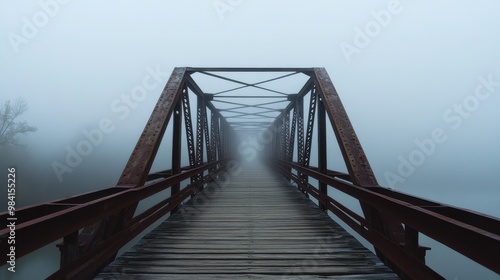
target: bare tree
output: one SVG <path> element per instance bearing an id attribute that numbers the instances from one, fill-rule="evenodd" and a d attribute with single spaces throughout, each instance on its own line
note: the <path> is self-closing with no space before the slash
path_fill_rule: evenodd
<path id="1" fill-rule="evenodd" d="M 18 146 L 20 145 L 18 136 L 26 134 L 30 132 L 34 132 L 38 129 L 36 127 L 28 125 L 27 122 L 18 120 L 20 116 L 24 114 L 29 108 L 27 102 L 19 97 L 12 105 L 10 100 L 8 100 L 4 103 L 3 107 L 0 107 L 0 147 L 11 145 Z"/>

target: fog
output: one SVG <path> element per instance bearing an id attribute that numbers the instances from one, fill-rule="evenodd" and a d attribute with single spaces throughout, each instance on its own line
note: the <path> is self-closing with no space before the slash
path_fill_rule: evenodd
<path id="1" fill-rule="evenodd" d="M 500 135 L 500 72 L 499 3 L 495 1 L 436 1 L 432 3 L 406 0 L 340 1 L 230 0 L 140 1 L 11 1 L 1 0 L 0 8 L 0 103 L 21 97 L 29 103 L 30 109 L 22 118 L 39 130 L 21 137 L 22 146 L 1 150 L 1 169 L 14 165 L 17 169 L 17 200 L 19 205 L 29 205 L 115 185 L 146 122 L 173 68 L 178 66 L 237 67 L 325 67 L 333 81 L 380 184 L 407 193 L 500 217 L 499 197 Z M 448 279 L 500 279 L 497 275 L 438 247 L 429 252 L 428 263 Z M 102 130 L 102 138 L 93 145 L 90 152 L 72 167 L 67 164 L 67 154 L 96 129 Z M 45 267 L 34 261 L 19 264 L 19 271 L 36 267 L 42 271 Z M 131 98 L 131 92 L 138 86 L 144 86 L 146 93 L 140 100 Z M 7 274 L 3 265 L 0 277 L 23 280 L 26 274 Z M 63 174 L 53 171 L 58 163 L 70 167 Z M 165 159 L 169 158 L 169 145 L 159 150 Z M 336 162 L 334 148 L 330 147 L 329 161 Z M 0 192 L 1 201 L 6 201 L 6 192 Z M 427 245 L 434 246 L 432 240 L 423 240 Z"/>

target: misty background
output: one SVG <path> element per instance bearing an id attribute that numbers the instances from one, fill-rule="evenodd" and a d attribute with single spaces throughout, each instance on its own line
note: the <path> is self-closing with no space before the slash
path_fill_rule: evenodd
<path id="1" fill-rule="evenodd" d="M 39 130 L 20 138 L 25 147 L 12 147 L 1 150 L 0 167 L 15 166 L 17 170 L 17 205 L 29 205 L 115 185 L 146 122 L 173 68 L 177 66 L 212 67 L 325 67 L 337 90 L 380 184 L 406 193 L 500 217 L 499 197 L 500 135 L 500 85 L 500 40 L 498 36 L 500 3 L 493 1 L 458 2 L 454 1 L 355 1 L 242 1 L 230 0 L 140 1 L 29 1 L 17 2 L 0 0 L 0 103 L 22 97 L 31 107 L 21 118 Z M 500 279 L 497 275 L 423 237 L 422 245 L 432 247 L 426 262 L 448 279 Z M 69 148 L 75 148 L 85 137 L 83 130 L 90 131 L 98 128 L 103 119 L 111 121 L 113 127 L 80 163 L 59 179 L 54 169 L 54 161 L 64 165 Z M 401 158 L 408 160 L 410 154 L 419 148 L 414 142 L 430 138 L 435 128 L 444 131 L 447 140 L 436 144 L 435 150 L 402 181 L 391 185 L 386 179 L 388 173 L 400 175 Z M 19 260 L 16 274 L 6 274 L 4 265 L 0 275 L 9 279 L 29 279 L 28 269 L 46 276 L 57 267 L 58 259 L 45 258 L 42 251 L 27 261 Z M 148 88 L 141 100 L 126 99 L 135 87 L 142 85 L 148 75 Z M 482 100 L 474 99 L 476 88 L 483 84 L 482 93 L 491 93 Z M 2 211 L 5 211 L 6 192 L 0 192 Z M 483 83 L 490 80 L 490 91 Z"/>

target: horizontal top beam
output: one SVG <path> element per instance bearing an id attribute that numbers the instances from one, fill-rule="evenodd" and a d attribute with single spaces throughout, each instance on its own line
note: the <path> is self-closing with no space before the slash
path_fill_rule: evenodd
<path id="1" fill-rule="evenodd" d="M 254 68 L 250 67 L 236 68 L 204 67 L 187 67 L 186 71 L 189 72 L 302 72 L 306 73 L 307 72 L 312 73 L 314 70 L 314 68 Z"/>

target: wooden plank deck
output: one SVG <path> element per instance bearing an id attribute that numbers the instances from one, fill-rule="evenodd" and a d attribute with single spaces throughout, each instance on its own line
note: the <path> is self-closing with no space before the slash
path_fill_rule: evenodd
<path id="1" fill-rule="evenodd" d="M 364 247 L 294 187 L 276 177 L 263 167 L 255 167 L 245 166 L 238 175 L 231 177 L 227 186 L 211 185 L 197 195 L 195 199 L 187 203 L 175 214 L 146 236 L 130 251 L 122 255 L 100 273 L 96 279 L 399 279 L 392 271 L 382 264 L 374 254 Z"/>

